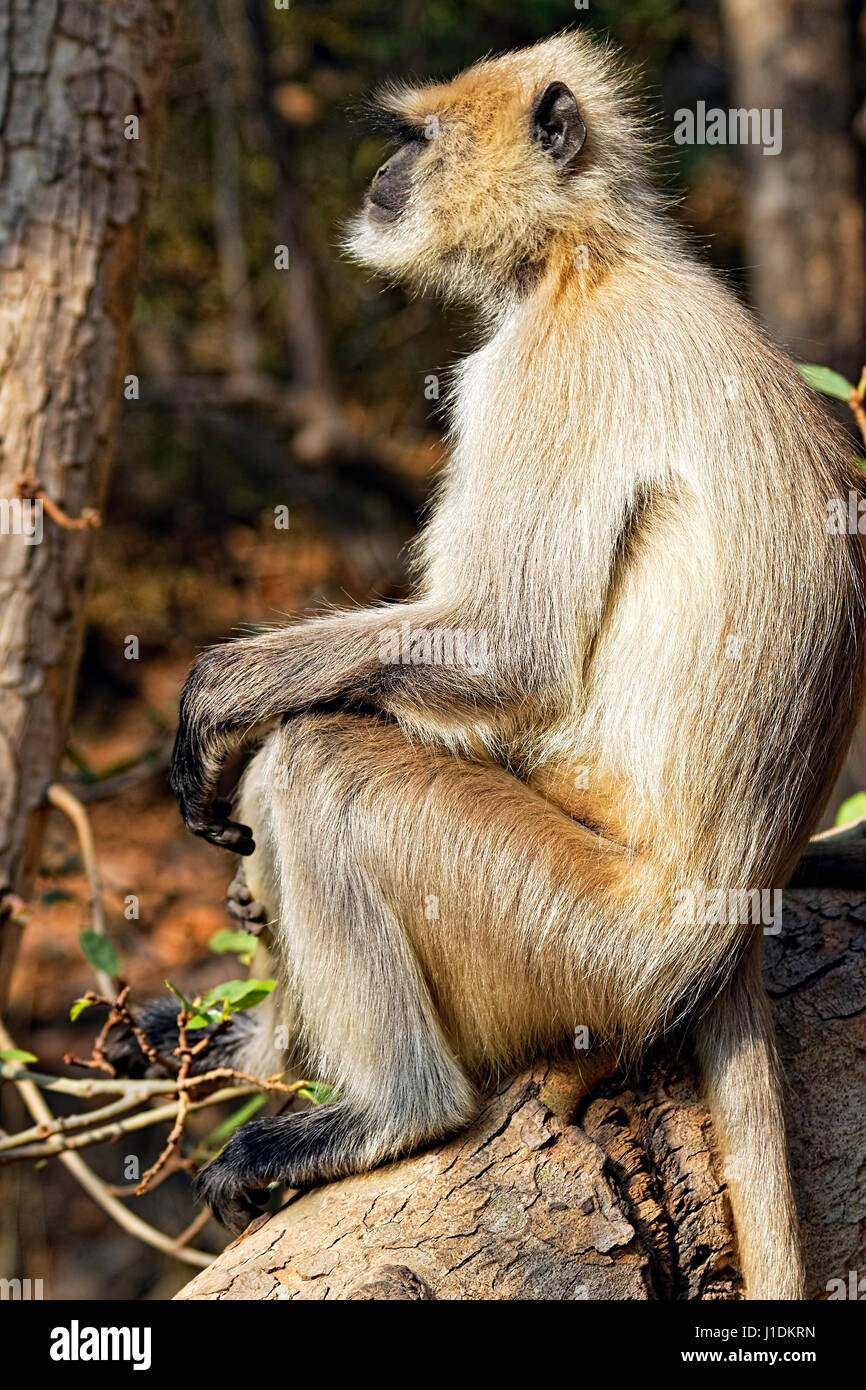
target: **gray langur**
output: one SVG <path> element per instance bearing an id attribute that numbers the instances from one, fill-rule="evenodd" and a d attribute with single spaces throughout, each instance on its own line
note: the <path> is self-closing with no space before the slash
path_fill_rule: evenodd
<path id="1" fill-rule="evenodd" d="M 347 240 L 352 256 L 382 274 L 474 304 L 485 328 L 483 344 L 459 365 L 453 397 L 450 459 L 416 552 L 416 594 L 409 602 L 334 613 L 220 646 L 199 659 L 183 692 L 172 782 L 189 828 L 248 859 L 239 904 L 261 903 L 280 986 L 268 1011 L 235 1023 L 219 1044 L 240 1065 L 274 1071 L 291 1055 L 339 1092 L 333 1104 L 247 1123 L 200 1176 L 200 1191 L 220 1219 L 238 1230 L 256 1213 L 259 1190 L 279 1180 L 299 1188 L 373 1165 L 466 1126 L 490 1077 L 587 1026 L 593 1039 L 631 1057 L 674 1025 L 689 1021 L 728 1174 L 746 1290 L 751 1298 L 800 1298 L 804 1289 L 774 1041 L 762 973 L 761 928 L 749 912 L 708 914 L 695 905 L 721 893 L 742 902 L 787 883 L 836 777 L 862 696 L 864 577 L 860 537 L 828 528 L 828 507 L 856 485 L 849 445 L 792 367 L 723 285 L 692 256 L 650 185 L 640 117 L 613 56 L 572 33 L 476 65 L 448 84 L 389 88 L 381 99 L 400 146 L 377 173 Z M 226 756 L 249 741 L 261 742 L 242 782 L 237 822 L 214 793 Z M 171 1033 L 172 1002 L 150 1013 L 148 1029 Z"/>

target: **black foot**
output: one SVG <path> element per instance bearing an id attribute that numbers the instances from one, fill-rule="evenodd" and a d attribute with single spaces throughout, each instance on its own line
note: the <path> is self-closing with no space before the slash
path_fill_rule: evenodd
<path id="1" fill-rule="evenodd" d="M 307 1111 L 253 1121 L 242 1127 L 222 1151 L 196 1178 L 197 1197 L 210 1207 L 215 1218 L 237 1235 L 260 1213 L 267 1199 L 267 1187 L 278 1182 L 295 1188 L 308 1187 L 363 1168 L 367 1133 L 364 1123 L 338 1102 Z"/>
<path id="2" fill-rule="evenodd" d="M 172 1073 L 146 1055 L 133 1031 L 125 1023 L 118 1023 L 110 1030 L 105 1045 L 105 1054 L 118 1076 L 131 1079 L 165 1077 Z M 169 1061 L 177 1061 L 174 1054 L 178 1044 L 177 1018 L 180 1008 L 179 1000 L 170 996 L 159 996 L 133 1012 L 136 1023 L 145 1034 L 155 1053 Z M 230 1065 L 239 1048 L 250 1036 L 256 1025 L 250 1015 L 241 1013 L 232 1017 L 228 1027 L 217 1035 L 211 1044 L 194 1062 L 191 1072 L 199 1074 L 214 1067 Z M 191 1040 L 197 1042 L 205 1035 L 206 1029 L 190 1034 Z"/>
<path id="3" fill-rule="evenodd" d="M 168 1072 L 148 1058 L 130 1027 L 124 1023 L 118 1023 L 109 1031 L 105 1046 L 105 1054 L 118 1076 L 131 1079 L 166 1076 Z M 178 1042 L 177 1018 L 180 1006 L 176 999 L 168 997 L 157 997 L 133 1012 L 136 1024 L 141 1028 L 156 1053 L 171 1061 Z"/>

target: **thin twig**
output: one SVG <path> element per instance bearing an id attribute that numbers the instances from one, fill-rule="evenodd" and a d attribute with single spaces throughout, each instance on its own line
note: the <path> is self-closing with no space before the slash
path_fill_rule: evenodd
<path id="1" fill-rule="evenodd" d="M 124 1023 L 135 1037 L 143 1053 L 154 1066 L 159 1066 L 173 1075 L 177 1074 L 179 1066 L 175 1060 L 160 1053 L 156 1050 L 145 1032 L 137 1022 L 127 1006 L 126 1002 L 130 987 L 124 984 L 116 998 L 89 991 L 84 997 L 91 1006 L 104 1006 L 108 1008 L 109 1014 L 94 1047 L 95 1058 L 91 1060 L 83 1060 L 67 1055 L 64 1059 L 72 1064 L 104 1070 L 112 1074 L 114 1069 L 104 1056 L 104 1043 L 110 1029 L 117 1023 Z"/>
<path id="2" fill-rule="evenodd" d="M 848 404 L 853 413 L 862 438 L 866 444 L 866 410 L 864 410 L 863 397 L 862 393 L 855 387 L 848 399 Z"/>
<path id="3" fill-rule="evenodd" d="M 75 1131 L 116 1117 L 138 1107 L 142 1102 L 141 1098 L 122 1096 L 117 1100 L 97 1109 L 66 1116 L 57 1117 L 51 1125 L 35 1125 L 29 1129 L 0 1138 L 0 1152 L 21 1146 L 28 1143 L 41 1141 L 49 1138 L 53 1135 Z"/>
<path id="4" fill-rule="evenodd" d="M 105 1094 L 126 1094 L 137 1097 L 136 1103 L 161 1094 L 172 1094 L 176 1089 L 176 1081 L 172 1079 L 153 1079 L 137 1080 L 122 1078 L 106 1078 L 102 1079 L 59 1077 L 33 1071 L 19 1063 L 4 1061 L 0 1063 L 0 1078 L 16 1082 L 31 1082 L 42 1090 L 53 1091 L 86 1099 Z M 213 1079 L 211 1074 L 192 1079 L 197 1082 Z"/>
<path id="5" fill-rule="evenodd" d="M 79 530 L 101 526 L 101 517 L 97 509 L 85 507 L 78 518 L 71 517 L 54 501 L 37 480 L 25 472 L 18 480 L 17 489 L 20 496 L 40 501 L 48 514 L 62 529 Z"/>
<path id="6" fill-rule="evenodd" d="M 190 1016 L 182 1005 L 177 1018 L 178 1032 L 178 1046 L 176 1050 L 181 1060 L 177 1079 L 178 1097 L 175 1119 L 163 1149 L 151 1167 L 147 1169 L 137 1187 L 136 1194 L 141 1195 L 147 1190 L 150 1183 L 161 1171 L 180 1145 L 187 1116 L 191 1108 L 187 1084 L 193 1059 L 187 1033 L 187 1026 Z M 205 1037 L 198 1046 L 206 1045 L 209 1040 Z"/>
<path id="7" fill-rule="evenodd" d="M 76 1078 L 58 1077 L 33 1071 L 19 1063 L 1 1061 L 0 1066 L 0 1078 L 16 1082 L 31 1082 L 41 1089 L 80 1097 L 86 1099 L 103 1094 L 128 1094 L 144 1100 L 160 1094 L 173 1094 L 177 1089 L 177 1079 L 152 1079 L 136 1080 L 121 1078 Z M 220 1067 L 188 1078 L 186 1085 L 191 1088 L 210 1084 L 219 1080 L 229 1080 L 261 1090 L 278 1092 L 293 1095 L 309 1083 L 308 1079 L 289 1083 L 282 1083 L 274 1077 L 263 1079 L 226 1067 Z"/>
<path id="8" fill-rule="evenodd" d="M 183 1096 L 172 1102 L 86 1130 L 69 1134 L 64 1131 L 53 1133 L 48 1139 L 14 1147 L 4 1147 L 0 1153 L 0 1165 L 27 1160 L 40 1160 L 118 1139 L 123 1135 L 141 1130 L 155 1124 L 171 1121 L 177 1121 L 190 1113 L 212 1105 L 252 1094 L 251 1087 L 231 1087 L 216 1092 L 201 1101 L 190 1102 L 188 1096 L 184 1105 Z M 139 1186 L 147 1180 L 149 1173 L 159 1171 L 155 1165 L 143 1177 Z"/>
<path id="9" fill-rule="evenodd" d="M 150 1185 L 150 1191 L 161 1185 L 167 1178 L 178 1172 L 184 1172 L 191 1176 L 195 1170 L 193 1155 L 185 1156 L 176 1153 Z M 113 1194 L 124 1198 L 137 1196 L 138 1181 L 127 1184 L 107 1184 L 108 1188 Z"/>
<path id="10" fill-rule="evenodd" d="M 97 864 L 93 836 L 89 818 L 83 805 L 66 787 L 58 783 L 52 783 L 48 789 L 47 796 L 52 805 L 63 811 L 72 822 L 76 831 L 90 888 L 90 902 L 93 930 L 102 936 L 106 935 L 102 896 L 102 887 Z M 105 971 L 97 970 L 97 977 L 100 989 L 104 995 L 110 995 L 114 988 L 114 981 Z"/>
<path id="11" fill-rule="evenodd" d="M 200 1211 L 184 1231 L 178 1235 L 176 1242 L 177 1247 L 182 1247 L 186 1245 L 188 1241 L 194 1238 L 207 1223 L 211 1217 L 211 1211 L 206 1208 Z"/>
<path id="12" fill-rule="evenodd" d="M 129 1211 L 107 1189 L 105 1184 L 77 1153 L 64 1153 L 59 1156 L 61 1162 L 110 1217 L 124 1229 L 144 1242 L 186 1263 L 202 1268 L 209 1266 L 215 1256 L 196 1249 L 178 1246 L 176 1242 Z M 16 1084 L 24 1102 L 36 1122 L 49 1124 L 53 1123 L 54 1117 L 37 1086 L 30 1081 L 17 1080 Z M 0 1019 L 0 1048 L 12 1050 L 16 1045 Z"/>

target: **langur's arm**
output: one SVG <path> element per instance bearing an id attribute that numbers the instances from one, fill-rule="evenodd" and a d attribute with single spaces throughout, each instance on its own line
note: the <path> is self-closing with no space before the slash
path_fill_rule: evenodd
<path id="1" fill-rule="evenodd" d="M 475 714 L 486 708 L 500 713 L 517 697 L 518 664 L 491 650 L 491 635 L 467 627 L 457 615 L 422 602 L 342 613 L 225 644 L 201 655 L 183 689 L 170 781 L 189 829 L 213 843 L 245 855 L 254 848 L 250 830 L 227 819 L 228 803 L 213 798 L 225 758 L 245 743 L 259 736 L 273 720 L 318 706 L 365 703 L 396 714 L 412 709 L 436 717 L 446 713 Z"/>

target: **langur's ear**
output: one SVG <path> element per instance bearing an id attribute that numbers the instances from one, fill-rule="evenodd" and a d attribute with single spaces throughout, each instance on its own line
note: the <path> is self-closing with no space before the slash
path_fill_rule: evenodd
<path id="1" fill-rule="evenodd" d="M 564 83 L 557 81 L 549 84 L 537 98 L 532 108 L 531 121 L 533 137 L 557 165 L 563 168 L 569 167 L 579 154 L 586 140 L 587 132 L 579 111 L 574 95 Z"/>

